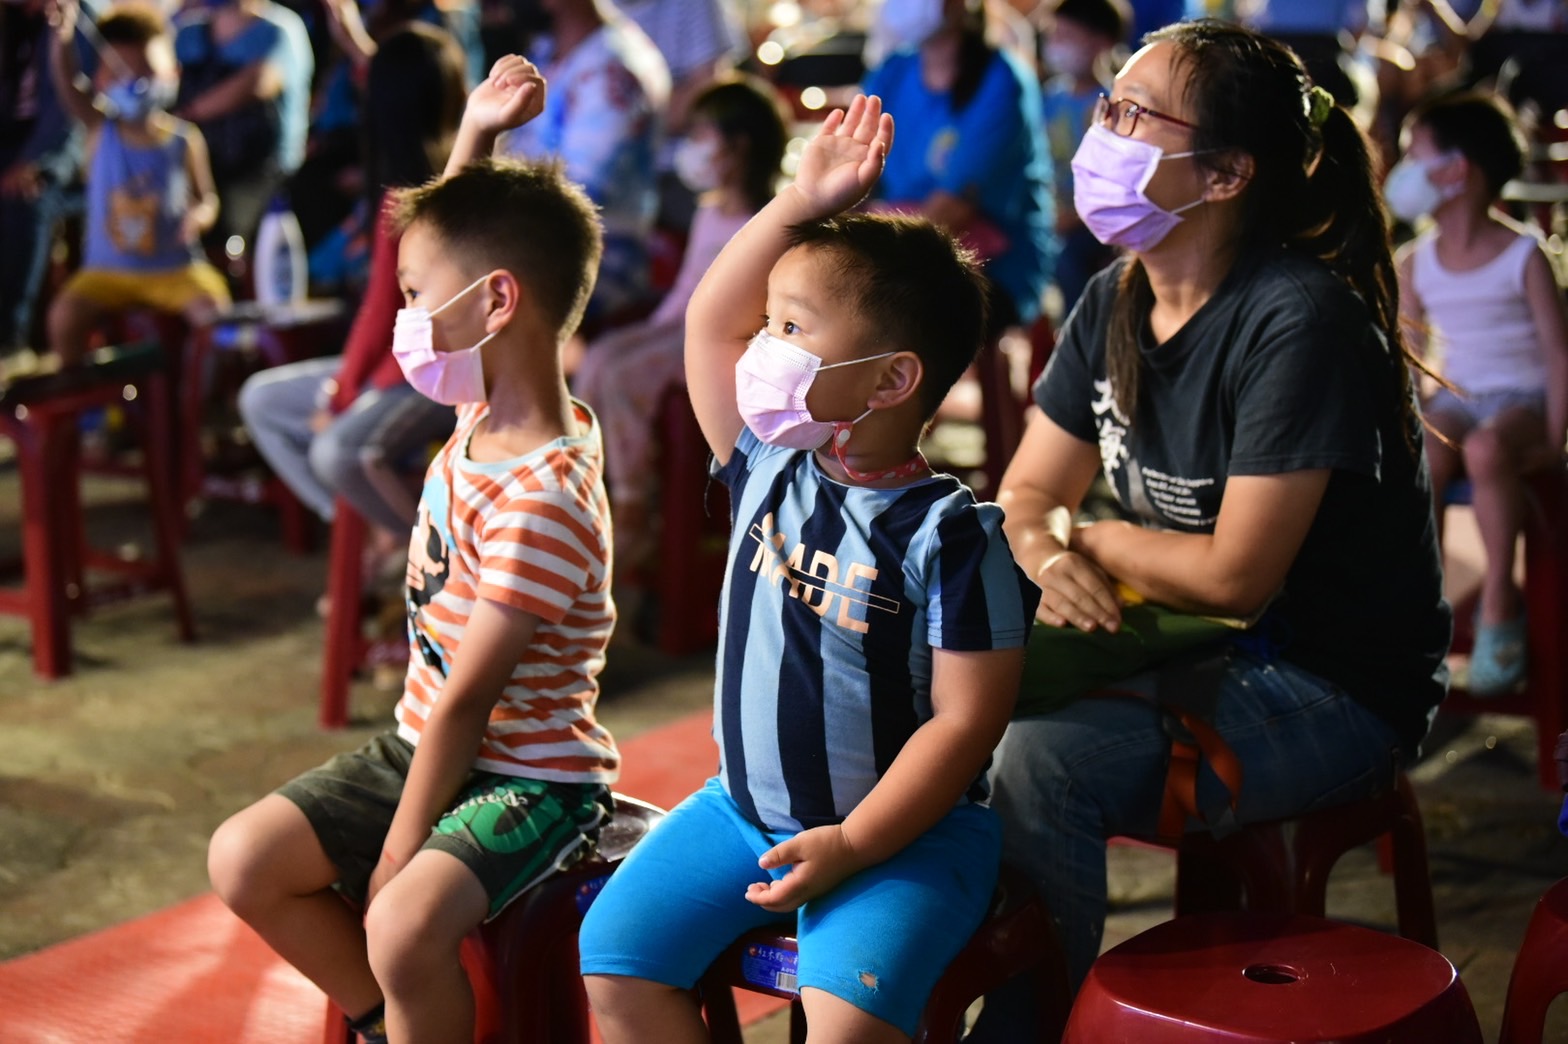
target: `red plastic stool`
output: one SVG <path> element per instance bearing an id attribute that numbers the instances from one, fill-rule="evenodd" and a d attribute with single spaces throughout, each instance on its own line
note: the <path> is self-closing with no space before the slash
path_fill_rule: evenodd
<path id="1" fill-rule="evenodd" d="M 1455 685 L 1441 706 L 1441 714 L 1510 714 L 1535 718 L 1537 728 L 1538 778 L 1543 789 L 1558 791 L 1553 749 L 1557 735 L 1568 729 L 1568 645 L 1562 638 L 1568 631 L 1568 469 L 1557 467 L 1528 476 L 1524 532 L 1524 595 L 1527 624 L 1528 673 L 1522 691 L 1495 697 L 1477 698 Z M 1473 641 L 1473 601 L 1465 599 L 1456 607 L 1453 652 L 1467 654 Z"/>
<path id="2" fill-rule="evenodd" d="M 726 569 L 730 527 L 728 489 L 708 475 L 710 451 L 683 386 L 673 385 L 665 392 L 660 411 L 659 428 L 661 530 L 659 536 L 658 592 L 662 603 L 657 638 L 659 649 L 672 655 L 682 655 L 714 646 L 717 639 L 719 597 Z"/>
<path id="3" fill-rule="evenodd" d="M 614 870 L 636 844 L 665 814 L 663 808 L 617 793 L 615 816 L 602 828 L 595 855 L 531 888 L 506 908 L 499 917 L 475 930 L 464 942 L 462 958 L 475 994 L 475 1044 L 589 1044 L 591 1038 L 588 1002 L 579 970 L 577 937 L 584 915 Z M 350 1038 L 343 1014 L 329 1001 L 323 1039 L 324 1044 L 346 1044 Z"/>
<path id="4" fill-rule="evenodd" d="M 1302 915 L 1219 913 L 1184 917 L 1155 926 L 1103 954 L 1092 967 L 1072 1009 L 1063 1044 L 1102 1044 L 1113 1041 L 1159 1044 L 1224 1041 L 1233 1044 L 1301 1044 L 1332 1041 L 1338 1044 L 1479 1044 L 1482 1038 L 1473 1006 L 1451 963 L 1440 953 L 1410 941 L 1365 928 Z"/>
<path id="5" fill-rule="evenodd" d="M 328 606 L 324 640 L 323 674 L 317 724 L 326 729 L 342 728 L 348 724 L 349 691 L 353 674 L 364 658 L 366 649 L 360 618 L 360 604 L 363 591 L 362 554 L 368 530 L 367 522 L 340 496 L 335 502 L 329 553 Z"/>
<path id="6" fill-rule="evenodd" d="M 964 1014 L 973 1002 L 1018 975 L 1030 974 L 1039 1000 L 1040 1022 L 1037 1040 L 1055 1042 L 1060 1036 L 1071 999 L 1063 957 L 1047 910 L 1022 875 L 1004 865 L 990 912 L 972 939 L 947 968 L 928 1001 L 913 1039 L 916 1044 L 947 1044 L 961 1039 Z M 713 1044 L 741 1044 L 742 1038 L 731 989 L 741 988 L 791 1000 L 790 1040 L 796 1044 L 806 1041 L 806 1023 L 793 977 L 798 958 L 795 938 L 780 929 L 763 928 L 743 935 L 714 962 L 699 984 Z"/>
<path id="7" fill-rule="evenodd" d="M 1543 1041 L 1548 1010 L 1555 997 L 1568 992 L 1568 877 L 1549 887 L 1534 909 L 1512 971 L 1506 998 L 1499 1044 L 1539 1044 Z"/>
<path id="8" fill-rule="evenodd" d="M 1431 948 L 1437 948 L 1436 924 L 1423 826 L 1415 795 L 1406 776 L 1400 773 L 1391 791 L 1336 807 L 1319 810 L 1294 819 L 1249 825 L 1220 840 L 1205 832 L 1185 834 L 1179 846 L 1175 907 L 1177 915 L 1235 909 L 1324 916 L 1327 881 L 1334 864 L 1350 849 L 1389 837 L 1400 935 Z"/>
<path id="9" fill-rule="evenodd" d="M 48 679 L 71 673 L 70 616 L 97 605 L 156 589 L 168 590 L 173 598 L 180 640 L 194 640 L 194 628 L 178 556 L 181 514 L 174 482 L 173 454 L 163 352 L 155 342 L 96 350 L 82 367 L 50 375 L 21 379 L 0 392 L 0 432 L 15 441 L 22 488 L 24 589 L 0 592 L 0 612 L 27 616 L 31 622 L 35 673 Z M 156 557 L 149 561 L 134 561 L 87 546 L 80 499 L 79 417 L 85 410 L 124 406 L 136 400 L 143 431 L 143 467 L 149 491 Z M 84 573 L 88 568 L 118 575 L 119 582 L 88 585 Z"/>

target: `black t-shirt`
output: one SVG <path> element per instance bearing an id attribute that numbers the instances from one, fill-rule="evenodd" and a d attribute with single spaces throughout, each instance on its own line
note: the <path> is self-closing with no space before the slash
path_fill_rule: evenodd
<path id="1" fill-rule="evenodd" d="M 1047 416 L 1073 436 L 1099 446 L 1105 473 L 1129 517 L 1147 526 L 1187 532 L 1212 532 L 1229 476 L 1263 475 L 1326 467 L 1333 471 L 1313 525 L 1260 629 L 1280 645 L 1280 657 L 1338 685 L 1388 723 L 1413 754 L 1446 690 L 1445 658 L 1451 634 L 1451 612 L 1442 595 L 1441 565 L 1421 436 L 1402 416 L 1396 384 L 1403 361 L 1391 353 L 1360 298 L 1315 260 L 1279 248 L 1239 259 L 1212 298 L 1170 340 L 1157 346 L 1144 324 L 1138 412 L 1132 425 L 1115 409 L 1105 366 L 1106 333 L 1120 265 L 1096 276 L 1064 327 L 1059 345 L 1033 393 Z"/>

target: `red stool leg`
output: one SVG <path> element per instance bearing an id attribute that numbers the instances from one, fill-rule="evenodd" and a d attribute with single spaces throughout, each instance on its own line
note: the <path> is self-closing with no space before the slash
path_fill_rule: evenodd
<path id="1" fill-rule="evenodd" d="M 174 477 L 176 473 L 167 382 L 163 376 L 155 374 L 143 381 L 140 388 L 147 402 L 143 412 L 145 469 L 151 503 L 155 538 L 158 551 L 158 582 L 169 591 L 174 602 L 179 636 L 183 642 L 193 641 L 195 637 L 193 618 L 184 581 L 179 552 L 180 537 L 183 527 L 183 508 Z"/>
<path id="2" fill-rule="evenodd" d="M 348 721 L 348 697 L 351 678 L 362 656 L 363 648 L 359 609 L 362 593 L 362 551 L 366 537 L 366 523 L 343 498 L 338 498 L 335 507 L 329 557 L 328 599 L 330 603 L 325 631 L 323 674 L 318 721 L 322 728 L 334 729 L 344 727 Z"/>
<path id="3" fill-rule="evenodd" d="M 1568 633 L 1568 475 L 1559 468 L 1533 476 L 1528 484 L 1531 497 L 1525 528 L 1525 591 L 1529 658 L 1529 682 L 1537 727 L 1539 780 L 1546 790 L 1558 789 L 1553 748 L 1557 737 L 1568 728 L 1568 654 L 1564 648 L 1563 636 Z"/>
<path id="4" fill-rule="evenodd" d="M 1534 909 L 1514 965 L 1509 983 L 1498 1044 L 1541 1044 L 1544 1037 L 1547 1012 L 1553 1000 L 1568 989 L 1568 879 L 1563 879 L 1548 889 Z"/>
<path id="5" fill-rule="evenodd" d="M 66 598 L 65 559 L 61 542 L 73 530 L 51 485 L 61 477 L 76 482 L 75 472 L 60 476 L 54 470 L 58 455 L 54 447 L 58 421 L 42 413 L 36 413 L 10 426 L 16 443 L 22 490 L 23 514 L 23 556 L 27 611 L 31 628 L 35 672 L 48 680 L 65 676 L 72 672 L 68 603 Z"/>

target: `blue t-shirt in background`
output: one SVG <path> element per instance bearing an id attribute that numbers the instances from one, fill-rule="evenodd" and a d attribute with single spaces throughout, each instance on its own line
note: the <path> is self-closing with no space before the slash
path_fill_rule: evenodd
<path id="1" fill-rule="evenodd" d="M 868 75 L 863 88 L 867 94 L 878 94 L 897 125 L 897 136 L 875 194 L 891 203 L 921 203 L 938 189 L 970 201 L 1007 239 L 1006 249 L 986 263 L 984 272 L 1012 298 L 1021 322 L 1028 323 L 1039 314 L 1041 296 L 1055 262 L 1054 207 L 1050 193 L 1051 161 L 1043 140 L 1040 95 L 1037 80 L 1010 55 L 996 51 L 974 96 L 962 112 L 953 112 L 949 92 L 928 90 L 922 79 L 918 53 L 896 52 Z"/>

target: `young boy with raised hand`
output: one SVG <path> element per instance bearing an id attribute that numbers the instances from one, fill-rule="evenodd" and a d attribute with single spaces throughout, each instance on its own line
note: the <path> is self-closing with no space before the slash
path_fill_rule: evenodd
<path id="1" fill-rule="evenodd" d="M 393 347 L 411 383 L 430 397 L 459 406 L 456 429 L 427 472 L 409 557 L 407 601 L 411 657 L 395 729 L 294 779 L 221 825 L 210 846 L 209 874 L 222 899 L 341 1007 L 365 1041 L 471 1042 L 474 1002 L 458 956 L 463 937 L 536 882 L 587 855 L 609 814 L 619 758 L 613 740 L 594 718 L 599 673 L 615 617 L 610 597 L 610 530 L 598 428 L 590 410 L 567 395 L 559 350 L 582 316 L 600 254 L 602 233 L 592 202 L 555 167 L 467 160 L 489 147 L 498 131 L 538 115 L 545 83 L 527 62 L 511 57 L 471 94 L 447 177 L 407 193 L 401 201 L 400 280 L 408 306 L 399 313 Z M 338 893 L 366 905 L 363 919 Z"/>
<path id="2" fill-rule="evenodd" d="M 686 360 L 690 397 L 732 500 L 732 533 L 723 599 L 715 701 L 719 774 L 674 810 L 632 853 L 591 908 L 580 938 L 582 969 L 606 1044 L 707 1040 L 690 988 L 719 953 L 742 932 L 792 914 L 799 942 L 799 983 L 814 1042 L 908 1040 L 937 978 L 984 918 L 999 866 L 1000 830 L 987 804 L 985 768 L 1010 716 L 1038 591 L 1014 564 L 995 505 L 980 504 L 957 479 L 930 471 L 918 445 L 930 417 L 982 342 L 985 292 L 973 263 L 951 239 L 924 220 L 845 214 L 878 178 L 894 129 L 876 98 L 860 98 L 828 119 L 802 156 L 796 179 L 733 238 L 701 281 L 688 308 Z"/>

